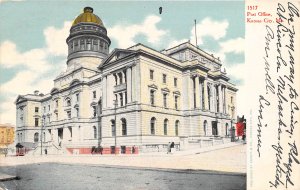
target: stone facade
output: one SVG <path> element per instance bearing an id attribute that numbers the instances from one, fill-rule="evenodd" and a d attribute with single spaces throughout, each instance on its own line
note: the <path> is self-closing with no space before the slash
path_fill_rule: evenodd
<path id="1" fill-rule="evenodd" d="M 170 142 L 174 142 L 178 147 L 184 145 L 188 139 L 208 138 L 217 136 L 228 137 L 232 118 L 236 118 L 236 94 L 237 90 L 226 75 L 221 69 L 221 61 L 213 56 L 187 42 L 163 51 L 157 51 L 142 44 L 138 44 L 127 49 L 115 49 L 109 54 L 110 41 L 101 20 L 97 22 L 85 21 L 78 22 L 78 18 L 76 22 L 70 29 L 70 35 L 67 40 L 69 51 L 67 70 L 54 79 L 54 86 L 49 94 L 42 94 L 37 91 L 33 94 L 19 95 L 16 101 L 17 122 L 16 133 L 19 137 L 18 142 L 38 142 L 42 139 L 46 147 L 63 147 L 73 153 L 90 153 L 93 147 L 103 146 L 103 153 L 111 153 L 116 142 L 117 152 L 132 153 L 132 147 L 136 147 L 134 153 L 141 151 L 146 151 L 155 147 L 164 147 Z M 86 14 L 93 14 L 90 7 Z"/>

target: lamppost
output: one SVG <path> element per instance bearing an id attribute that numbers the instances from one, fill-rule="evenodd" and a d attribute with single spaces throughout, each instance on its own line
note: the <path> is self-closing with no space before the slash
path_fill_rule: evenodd
<path id="1" fill-rule="evenodd" d="M 42 140 L 43 142 L 43 128 L 45 124 L 45 115 L 43 115 L 42 117 L 42 121 L 41 132 L 41 136 L 40 134 L 41 138 L 41 154 L 42 156 L 43 147 L 42 149 L 43 144 Z"/>
<path id="2" fill-rule="evenodd" d="M 235 107 L 233 105 L 231 108 L 231 142 L 234 142 L 235 140 L 235 130 L 233 125 L 233 121 L 234 113 L 233 115 L 234 111 L 233 113 Z"/>
<path id="3" fill-rule="evenodd" d="M 114 130 L 115 142 L 115 146 L 114 150 L 115 156 L 116 154 L 117 150 L 116 152 L 117 148 L 117 137 L 116 122 L 116 111 L 118 104 L 117 97 L 114 101 L 115 116 L 114 123 Z"/>

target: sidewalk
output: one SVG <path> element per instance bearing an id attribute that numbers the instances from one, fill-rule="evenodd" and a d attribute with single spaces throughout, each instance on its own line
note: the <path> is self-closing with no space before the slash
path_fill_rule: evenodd
<path id="1" fill-rule="evenodd" d="M 25 164 L 53 163 L 70 164 L 83 164 L 99 166 L 128 167 L 162 169 L 196 170 L 206 170 L 241 173 L 246 173 L 246 145 L 238 143 L 229 144 L 232 144 L 212 147 L 208 147 L 205 149 L 190 150 L 179 152 L 172 154 L 167 154 L 164 152 L 135 155 L 79 155 L 39 156 L 9 157 L 7 157 L 0 162 L 0 166 L 15 166 Z"/>
<path id="2" fill-rule="evenodd" d="M 161 155 L 162 156 L 183 156 L 199 154 L 212 151 L 218 150 L 226 148 L 234 147 L 235 146 L 241 145 L 245 142 L 241 141 L 236 141 L 238 142 L 234 142 L 228 143 L 212 146 L 205 147 L 201 148 L 200 147 L 196 149 L 191 149 L 176 151 L 174 153 L 168 154 L 165 152 L 156 152 L 140 153 L 141 156 L 146 155 L 150 155 L 157 156 Z"/>

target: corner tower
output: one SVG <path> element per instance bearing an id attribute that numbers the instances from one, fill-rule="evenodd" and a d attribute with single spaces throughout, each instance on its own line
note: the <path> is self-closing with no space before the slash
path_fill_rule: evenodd
<path id="1" fill-rule="evenodd" d="M 70 33 L 66 41 L 68 46 L 68 58 L 67 62 L 68 68 L 70 68 L 77 65 L 81 65 L 85 67 L 92 68 L 96 68 L 101 62 L 109 53 L 109 47 L 111 43 L 110 39 L 107 35 L 107 31 L 103 24 L 102 20 L 98 16 L 93 13 L 93 8 L 89 7 L 85 7 L 84 12 L 77 17 L 73 22 L 72 26 L 70 30 Z"/>

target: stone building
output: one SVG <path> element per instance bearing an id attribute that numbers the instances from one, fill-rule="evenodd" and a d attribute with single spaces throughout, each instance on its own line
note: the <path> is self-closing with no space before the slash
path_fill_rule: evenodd
<path id="1" fill-rule="evenodd" d="M 18 137 L 17 142 L 38 142 L 42 139 L 44 147 L 60 149 L 64 148 L 71 153 L 78 154 L 91 153 L 92 147 L 103 146 L 103 153 L 113 153 L 116 149 L 116 153 L 132 153 L 132 146 L 136 147 L 134 153 L 141 151 L 151 151 L 165 147 L 171 141 L 182 148 L 192 139 L 202 139 L 228 136 L 232 118 L 235 118 L 237 88 L 230 82 L 225 72 L 221 71 L 221 60 L 187 42 L 163 51 L 158 51 L 139 43 L 126 49 L 115 49 L 109 52 L 110 40 L 107 31 L 100 18 L 94 14 L 92 8 L 86 7 L 83 12 L 74 21 L 67 39 L 68 50 L 67 69 L 54 79 L 54 86 L 49 94 L 42 94 L 37 91 L 33 94 L 19 95 L 16 101 L 17 123 L 16 133 Z"/>
<path id="2" fill-rule="evenodd" d="M 15 127 L 12 126 L 8 124 L 0 124 L 0 147 L 4 147 L 14 143 L 15 135 L 14 136 L 15 132 Z"/>

